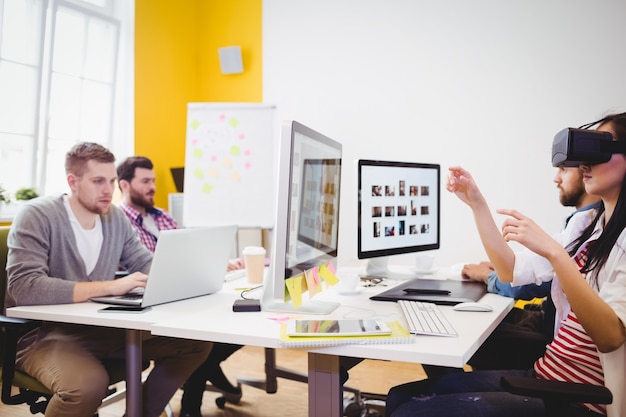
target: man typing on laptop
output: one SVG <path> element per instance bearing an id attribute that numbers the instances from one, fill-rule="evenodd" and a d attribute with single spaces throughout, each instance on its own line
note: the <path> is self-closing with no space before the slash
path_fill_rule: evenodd
<path id="1" fill-rule="evenodd" d="M 154 196 L 156 191 L 155 176 L 152 160 L 143 156 L 132 156 L 121 162 L 117 168 L 119 187 L 122 192 L 123 198 L 120 207 L 135 229 L 141 241 L 152 253 L 154 251 L 161 231 L 179 228 L 176 222 L 166 211 L 154 206 Z M 242 395 L 240 387 L 232 385 L 221 369 L 220 363 L 242 347 L 238 345 L 221 343 L 215 343 L 213 348 L 207 359 L 192 375 L 185 383 L 181 407 L 181 417 L 200 417 L 202 400 L 207 380 L 224 394 L 224 398 L 234 403 L 238 403 Z M 229 261 L 228 271 L 243 268 L 243 263 L 239 258 Z"/>
<path id="2" fill-rule="evenodd" d="M 86 301 L 93 297 L 124 294 L 135 287 L 145 287 L 153 256 L 136 237 L 134 230 L 120 210 L 111 204 L 116 175 L 114 154 L 96 143 L 78 143 L 67 153 L 65 165 L 70 194 L 31 200 L 15 217 L 8 239 L 9 251 L 7 262 L 8 282 L 6 306 L 10 307 L 22 305 L 60 304 Z M 100 328 L 60 323 L 44 322 L 39 328 L 20 339 L 17 367 L 36 378 L 54 393 L 47 408 L 46 416 L 93 416 L 107 391 L 109 380 L 101 361 L 107 357 L 124 355 L 124 329 Z M 174 393 L 194 370 L 207 358 L 212 343 L 149 336 L 145 334 L 143 345 L 144 359 L 155 359 L 155 367 L 144 384 L 143 408 L 145 416 L 158 417 Z M 113 280 L 118 264 L 133 272 L 124 278 Z"/>

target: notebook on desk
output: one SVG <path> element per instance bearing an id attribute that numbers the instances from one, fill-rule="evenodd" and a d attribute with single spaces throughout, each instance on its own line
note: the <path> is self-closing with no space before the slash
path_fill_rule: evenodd
<path id="1" fill-rule="evenodd" d="M 94 297 L 91 301 L 115 305 L 146 307 L 209 294 L 219 291 L 223 286 L 225 274 L 236 235 L 237 226 L 218 226 L 160 231 L 148 280 L 144 290 L 120 296 Z"/>
<path id="2" fill-rule="evenodd" d="M 429 302 L 442 305 L 454 305 L 463 302 L 474 302 L 480 300 L 487 292 L 487 287 L 484 283 L 475 281 L 414 279 L 403 283 L 390 289 L 371 297 L 372 300 L 385 301 L 411 300 L 418 301 Z"/>

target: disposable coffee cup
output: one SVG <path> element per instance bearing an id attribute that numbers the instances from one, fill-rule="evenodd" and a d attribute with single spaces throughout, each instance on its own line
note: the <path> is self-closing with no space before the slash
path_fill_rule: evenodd
<path id="1" fill-rule="evenodd" d="M 242 253 L 244 257 L 247 279 L 250 284 L 262 284 L 264 277 L 265 257 L 266 251 L 263 247 L 249 246 L 244 248 Z"/>

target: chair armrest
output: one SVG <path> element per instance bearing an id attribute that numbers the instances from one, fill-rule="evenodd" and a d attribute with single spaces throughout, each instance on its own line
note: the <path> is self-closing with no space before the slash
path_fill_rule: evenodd
<path id="1" fill-rule="evenodd" d="M 503 376 L 501 380 L 501 386 L 513 394 L 535 397 L 554 402 L 565 403 L 578 403 L 611 404 L 613 397 L 609 389 L 603 386 L 577 383 L 546 380 L 536 378 L 526 377 Z"/>
<path id="2" fill-rule="evenodd" d="M 26 332 L 32 329 L 36 328 L 41 325 L 41 321 L 18 318 L 9 317 L 4 315 L 0 315 L 0 328 L 7 329 L 12 329 L 21 330 L 22 332 Z"/>

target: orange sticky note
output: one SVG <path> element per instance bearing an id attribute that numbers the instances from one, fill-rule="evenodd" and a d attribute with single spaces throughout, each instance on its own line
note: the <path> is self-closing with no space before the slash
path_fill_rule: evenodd
<path id="1" fill-rule="evenodd" d="M 306 280 L 307 287 L 311 297 L 322 291 L 321 283 L 319 279 L 317 268 L 315 268 L 304 272 Z"/>

